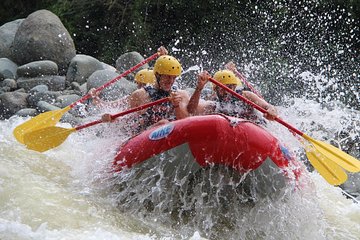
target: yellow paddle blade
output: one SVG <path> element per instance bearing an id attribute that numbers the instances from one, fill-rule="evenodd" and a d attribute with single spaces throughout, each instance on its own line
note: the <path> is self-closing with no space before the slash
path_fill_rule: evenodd
<path id="1" fill-rule="evenodd" d="M 320 154 L 316 151 L 315 152 L 313 146 L 310 150 L 306 149 L 306 153 L 307 157 L 312 165 L 327 182 L 332 185 L 339 185 L 345 182 L 347 182 L 346 181 L 348 177 L 344 170 L 338 165 L 329 159 L 327 159 L 324 155 Z"/>
<path id="2" fill-rule="evenodd" d="M 63 143 L 70 134 L 77 130 L 74 128 L 70 128 L 70 129 L 53 126 L 49 126 L 51 127 L 42 128 L 28 133 L 24 135 L 24 143 L 27 147 L 28 148 L 39 152 L 43 152 L 58 146 Z"/>
<path id="3" fill-rule="evenodd" d="M 14 129 L 13 133 L 18 142 L 23 143 L 24 143 L 24 135 L 35 130 L 51 126 L 55 126 L 56 124 L 66 112 L 70 110 L 70 109 L 69 105 L 68 107 L 58 110 L 50 111 L 40 114 L 21 124 Z"/>
<path id="4" fill-rule="evenodd" d="M 304 138 L 312 143 L 316 150 L 326 158 L 329 159 L 339 165 L 346 170 L 350 172 L 359 172 L 360 170 L 360 161 L 356 159 L 350 155 L 331 145 L 324 142 L 323 142 L 316 140 L 305 134 L 302 134 Z"/>

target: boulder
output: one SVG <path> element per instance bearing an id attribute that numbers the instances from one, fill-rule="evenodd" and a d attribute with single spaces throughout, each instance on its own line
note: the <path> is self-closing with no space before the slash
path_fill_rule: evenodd
<path id="1" fill-rule="evenodd" d="M 71 88 L 79 92 L 83 93 L 81 87 L 81 85 L 77 82 L 72 82 L 70 85 Z"/>
<path id="2" fill-rule="evenodd" d="M 60 122 L 64 123 L 68 123 L 72 125 L 72 126 L 76 126 L 81 124 L 81 119 L 77 117 L 70 113 L 72 111 L 69 111 L 64 114 L 60 120 Z"/>
<path id="3" fill-rule="evenodd" d="M 348 193 L 354 196 L 360 196 L 360 178 L 359 174 L 349 173 L 348 175 L 348 179 L 342 186 L 343 189 Z"/>
<path id="4" fill-rule="evenodd" d="M 12 58 L 17 64 L 22 65 L 35 61 L 44 60 L 49 60 L 53 61 L 58 65 L 60 74 L 65 74 L 69 63 L 76 53 L 76 52 L 73 40 L 59 18 L 51 12 L 47 10 L 39 10 L 29 15 L 20 25 L 13 41 L 12 54 Z"/>
<path id="5" fill-rule="evenodd" d="M 0 27 L 0 58 L 10 58 L 10 60 L 12 55 L 11 52 L 11 47 L 16 33 L 20 25 L 24 19 L 18 19 L 11 22 L 6 23 Z"/>
<path id="6" fill-rule="evenodd" d="M 26 117 L 30 116 L 33 117 L 37 115 L 38 115 L 38 111 L 36 109 L 30 108 L 25 108 L 23 109 L 22 109 L 15 113 L 15 115 L 22 117 Z"/>
<path id="7" fill-rule="evenodd" d="M 70 94 L 72 95 L 62 95 L 58 97 L 57 96 L 56 102 L 58 107 L 59 106 L 60 108 L 64 108 L 77 101 L 81 98 L 80 96 L 75 94 Z"/>
<path id="8" fill-rule="evenodd" d="M 18 77 L 35 77 L 39 76 L 56 75 L 58 74 L 58 67 L 56 63 L 52 61 L 46 60 L 42 60 L 44 61 L 35 61 L 18 67 L 16 72 Z"/>
<path id="9" fill-rule="evenodd" d="M 83 95 L 85 95 L 88 91 L 87 82 L 81 85 L 79 90 L 80 90 Z"/>
<path id="10" fill-rule="evenodd" d="M 122 73 L 141 62 L 144 60 L 144 57 L 137 52 L 127 52 L 129 53 L 122 54 L 116 61 L 116 69 L 121 73 Z M 128 80 L 133 81 L 135 76 L 136 72 L 130 73 L 127 77 Z M 149 66 L 148 64 L 144 64 L 143 66 L 138 69 L 139 70 L 149 68 Z"/>
<path id="11" fill-rule="evenodd" d="M 108 70 L 116 72 L 117 71 L 116 68 L 106 63 L 102 62 L 101 63 L 104 70 Z"/>
<path id="12" fill-rule="evenodd" d="M 26 93 L 25 89 L 21 88 L 18 89 L 14 91 L 17 92 Z"/>
<path id="13" fill-rule="evenodd" d="M 80 84 L 80 85 L 86 82 L 87 78 L 93 73 L 98 70 L 103 70 L 104 68 L 102 63 L 98 60 L 90 56 L 84 55 L 76 55 L 71 61 L 67 72 L 66 79 L 67 85 L 71 84 L 71 82 L 76 82 Z"/>
<path id="14" fill-rule="evenodd" d="M 21 109 L 29 107 L 26 99 L 28 95 L 27 93 L 13 92 L 7 92 L 0 95 L 0 119 L 5 119 L 9 118 Z"/>
<path id="15" fill-rule="evenodd" d="M 38 102 L 36 107 L 39 112 L 45 112 L 49 111 L 60 110 L 60 108 L 49 103 L 45 101 L 40 101 Z"/>
<path id="16" fill-rule="evenodd" d="M 42 76 L 31 78 L 26 78 L 22 77 L 18 79 L 17 80 L 17 84 L 19 88 L 23 88 L 27 91 L 34 87 L 38 85 L 47 85 L 49 89 L 49 90 L 56 91 L 60 91 L 65 89 L 65 77 L 63 76 L 59 76 L 53 75 L 55 76 Z"/>
<path id="17" fill-rule="evenodd" d="M 55 103 L 57 98 L 61 96 L 61 93 L 59 92 L 49 91 L 46 91 L 42 92 L 31 92 L 28 97 L 27 100 L 30 107 L 36 107 L 40 101 L 44 101 L 48 103 L 53 104 Z"/>
<path id="18" fill-rule="evenodd" d="M 122 78 L 117 81 L 101 91 L 100 97 L 106 100 L 115 100 L 123 97 L 128 95 L 137 89 L 136 84 L 132 82 L 130 82 L 124 78 Z M 110 81 L 118 76 L 118 74 L 114 72 L 106 70 L 99 70 L 95 72 L 88 78 L 87 85 L 88 91 L 92 88 L 97 88 L 103 85 L 109 81 Z"/>
<path id="19" fill-rule="evenodd" d="M 9 91 L 12 91 L 16 89 L 17 88 L 17 84 L 15 80 L 13 79 L 4 79 L 6 80 L 2 81 L 0 85 L 2 86 L 0 87 L 4 87 L 9 88 Z"/>
<path id="20" fill-rule="evenodd" d="M 0 80 L 3 80 L 7 78 L 14 79 L 16 78 L 17 64 L 16 64 L 12 61 L 10 59 L 4 58 L 0 58 Z"/>
<path id="21" fill-rule="evenodd" d="M 49 91 L 49 89 L 47 85 L 38 85 L 34 87 L 29 91 L 30 94 L 36 92 L 42 92 Z"/>

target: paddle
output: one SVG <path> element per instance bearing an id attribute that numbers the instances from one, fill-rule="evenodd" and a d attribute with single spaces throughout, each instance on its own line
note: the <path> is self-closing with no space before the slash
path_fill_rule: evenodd
<path id="1" fill-rule="evenodd" d="M 348 177 L 344 170 L 338 165 L 334 162 L 328 158 L 327 159 L 324 155 L 318 154 L 314 148 L 310 144 L 310 148 L 306 146 L 306 155 L 308 159 L 312 165 L 320 174 L 325 179 L 326 179 L 329 184 L 334 185 L 339 185 L 343 183 L 347 180 Z"/>
<path id="2" fill-rule="evenodd" d="M 98 124 L 104 122 L 100 119 L 74 128 L 63 128 L 55 126 L 51 126 L 43 128 L 38 129 L 34 131 L 29 132 L 24 135 L 24 143 L 28 148 L 39 152 L 43 152 L 58 146 L 63 143 L 70 134 L 76 131 Z M 125 111 L 112 115 L 111 114 L 111 119 L 115 119 L 121 116 L 148 108 L 155 105 L 160 104 L 164 102 L 169 101 L 168 97 L 145 104 L 141 105 Z"/>
<path id="3" fill-rule="evenodd" d="M 303 145 L 307 149 L 306 154 L 309 161 L 328 182 L 333 185 L 339 185 L 346 181 L 348 176 L 342 168 L 334 162 L 325 156 L 314 151 L 314 148 L 311 146 L 306 146 L 300 137 L 293 132 L 289 128 L 289 131 L 293 133 Z M 259 97 L 263 99 L 259 92 L 247 81 L 245 76 L 242 75 L 235 67 L 231 69 L 241 80 L 248 87 Z"/>
<path id="4" fill-rule="evenodd" d="M 352 172 L 360 172 L 360 161 L 349 155 L 337 148 L 331 145 L 314 139 L 279 118 L 273 119 L 278 122 L 295 133 L 307 140 L 311 143 L 313 147 L 313 151 L 307 151 L 307 155 L 311 160 L 311 162 L 315 162 L 314 167 L 329 183 L 336 183 L 341 184 L 347 180 L 346 173 L 344 177 L 344 175 L 337 167 L 335 172 L 333 163 L 322 164 L 328 159 L 334 162 L 339 165 L 346 170 Z M 266 113 L 266 110 L 237 93 L 221 83 L 210 77 L 209 80 L 210 81 L 253 107 L 263 113 Z M 328 168 L 332 168 L 333 171 L 328 170 Z"/>
<path id="5" fill-rule="evenodd" d="M 78 104 L 83 102 L 92 96 L 88 93 L 79 100 L 64 108 L 63 109 L 50 111 L 43 113 L 21 124 L 14 129 L 13 133 L 15 137 L 20 143 L 24 143 L 24 135 L 33 131 L 43 128 L 51 126 L 55 126 L 56 124 L 61 118 L 65 113 L 74 107 Z M 111 80 L 95 90 L 96 93 L 102 90 L 113 83 L 126 76 L 140 67 L 159 56 L 159 53 L 156 53 L 126 71 L 115 78 Z"/>

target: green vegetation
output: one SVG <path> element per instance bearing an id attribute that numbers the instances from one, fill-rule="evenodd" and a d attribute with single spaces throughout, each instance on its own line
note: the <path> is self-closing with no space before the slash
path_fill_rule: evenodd
<path id="1" fill-rule="evenodd" d="M 307 96 L 324 102 L 327 97 L 301 81 L 296 75 L 307 70 L 315 74 L 320 73 L 331 78 L 341 79 L 336 89 L 323 83 L 327 95 L 340 100 L 350 106 L 360 109 L 359 94 L 359 59 L 360 39 L 359 35 L 360 17 L 360 1 L 352 0 L 240 0 L 236 1 L 198 0 L 191 1 L 183 0 L 166 1 L 162 0 L 49 0 L 35 1 L 4 0 L 0 9 L 0 24 L 19 18 L 23 18 L 38 9 L 47 9 L 58 15 L 73 37 L 78 53 L 87 54 L 111 64 L 125 51 L 137 51 L 146 55 L 152 54 L 158 46 L 163 45 L 169 48 L 177 48 L 171 53 L 180 58 L 184 64 L 190 66 L 201 63 L 204 68 L 215 70 L 228 60 L 235 60 L 241 67 L 249 65 L 250 80 L 260 86 L 265 95 L 275 103 L 281 101 L 285 92 L 291 96 Z M 334 94 L 340 91 L 346 91 L 345 95 Z"/>

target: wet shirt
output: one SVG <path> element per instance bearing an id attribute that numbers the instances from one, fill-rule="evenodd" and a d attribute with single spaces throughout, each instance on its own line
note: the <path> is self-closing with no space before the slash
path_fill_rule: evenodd
<path id="1" fill-rule="evenodd" d="M 221 113 L 229 116 L 241 118 L 258 123 L 263 123 L 264 121 L 262 117 L 256 112 L 254 108 L 244 102 L 233 96 L 231 96 L 230 100 L 226 101 L 220 101 L 220 99 L 216 99 L 214 103 L 215 111 L 215 113 Z M 236 89 L 235 92 L 241 95 L 243 91 L 247 90 L 242 88 L 240 89 Z"/>
<path id="2" fill-rule="evenodd" d="M 156 105 L 147 109 L 145 113 L 143 113 L 140 117 L 142 124 L 141 129 L 145 129 L 163 119 L 168 119 L 166 120 L 172 121 L 176 119 L 175 111 L 173 106 L 171 102 L 168 101 L 161 104 Z M 149 94 L 150 98 L 151 101 L 155 101 L 170 96 L 169 92 L 157 89 L 151 86 L 147 86 L 143 88 L 145 89 L 145 91 Z"/>

